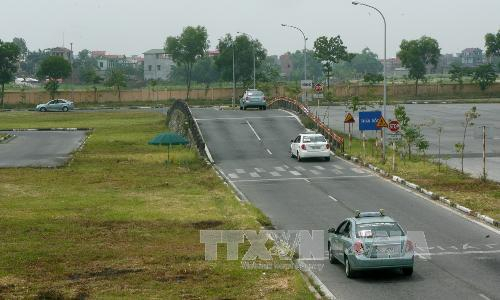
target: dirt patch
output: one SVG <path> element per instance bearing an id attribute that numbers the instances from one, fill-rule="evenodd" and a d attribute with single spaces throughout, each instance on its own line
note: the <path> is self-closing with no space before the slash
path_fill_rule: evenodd
<path id="1" fill-rule="evenodd" d="M 105 278 L 121 276 L 129 274 L 138 273 L 143 271 L 143 269 L 127 269 L 105 268 L 102 270 L 93 272 L 77 273 L 70 274 L 68 277 L 71 280 L 77 280 L 95 278 Z"/>
<path id="2" fill-rule="evenodd" d="M 203 220 L 205 221 L 201 221 L 192 223 L 192 226 L 196 229 L 202 230 L 203 229 L 213 229 L 218 227 L 222 225 L 223 223 L 222 221 L 214 220 Z"/>

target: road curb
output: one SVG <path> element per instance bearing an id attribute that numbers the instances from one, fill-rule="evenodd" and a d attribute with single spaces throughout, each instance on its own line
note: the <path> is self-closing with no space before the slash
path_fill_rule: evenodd
<path id="1" fill-rule="evenodd" d="M 369 163 L 365 163 L 358 158 L 345 153 L 342 155 L 337 156 L 347 161 L 351 161 L 361 166 L 369 169 L 381 176 L 386 178 L 389 177 L 393 183 L 401 185 L 416 191 L 421 194 L 434 201 L 438 201 L 447 206 L 462 214 L 475 218 L 483 222 L 498 228 L 500 227 L 500 222 L 488 216 L 476 212 L 471 209 L 454 202 L 447 198 L 440 195 L 436 193 L 425 189 L 414 183 L 408 181 L 401 177 L 394 175 L 391 176 L 391 174 Z"/>

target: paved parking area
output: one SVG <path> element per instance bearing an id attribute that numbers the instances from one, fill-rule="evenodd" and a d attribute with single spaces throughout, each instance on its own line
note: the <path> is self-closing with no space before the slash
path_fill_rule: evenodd
<path id="1" fill-rule="evenodd" d="M 6 133 L 15 134 L 16 137 L 5 143 L 0 143 L 0 167 L 55 167 L 63 165 L 71 158 L 71 153 L 80 147 L 86 136 L 86 131 L 22 131 L 10 132 L 2 131 L 1 133 Z"/>

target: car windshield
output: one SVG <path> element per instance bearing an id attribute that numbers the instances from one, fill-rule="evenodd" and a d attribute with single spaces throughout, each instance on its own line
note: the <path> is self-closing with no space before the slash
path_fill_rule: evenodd
<path id="1" fill-rule="evenodd" d="M 391 237 L 404 236 L 404 233 L 400 227 L 397 223 L 385 222 L 378 222 L 374 223 L 370 223 L 358 224 L 356 227 L 356 234 L 358 238 L 363 238 L 384 237 Z"/>
<path id="2" fill-rule="evenodd" d="M 248 92 L 248 96 L 257 97 L 263 96 L 264 95 L 263 92 L 259 91 L 251 91 L 253 92 Z"/>
<path id="3" fill-rule="evenodd" d="M 326 142 L 325 138 L 324 137 L 320 135 L 315 135 L 317 136 L 304 136 L 303 138 L 303 142 L 306 143 L 313 143 Z"/>

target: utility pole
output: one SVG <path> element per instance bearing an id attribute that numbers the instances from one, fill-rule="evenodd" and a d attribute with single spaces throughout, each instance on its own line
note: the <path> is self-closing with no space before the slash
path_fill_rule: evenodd
<path id="1" fill-rule="evenodd" d="M 232 58 L 232 76 L 233 82 L 232 101 L 232 107 L 234 110 L 235 104 L 236 94 L 235 89 L 236 91 L 235 73 L 235 40 L 233 40 L 232 43 L 232 51 L 233 49 Z"/>
<path id="2" fill-rule="evenodd" d="M 483 132 L 483 173 L 482 180 L 485 181 L 486 181 L 487 177 L 486 170 L 486 126 L 482 126 Z"/>

